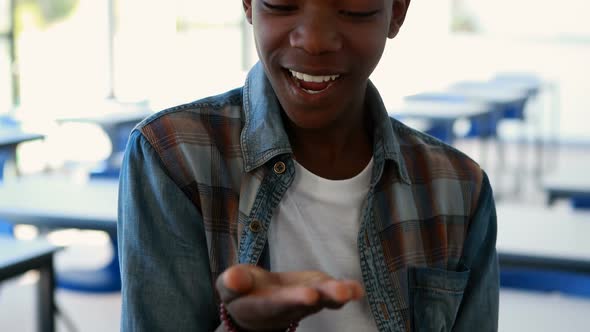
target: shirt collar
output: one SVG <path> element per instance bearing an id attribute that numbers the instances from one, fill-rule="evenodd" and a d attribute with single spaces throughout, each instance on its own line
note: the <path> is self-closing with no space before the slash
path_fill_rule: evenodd
<path id="1" fill-rule="evenodd" d="M 254 169 L 262 165 L 279 154 L 293 153 L 281 118 L 281 108 L 279 102 L 273 89 L 265 74 L 261 63 L 259 62 L 252 68 L 247 77 L 243 90 L 243 107 L 245 123 L 241 133 L 241 143 L 244 161 L 245 171 L 249 172 Z"/>
<path id="2" fill-rule="evenodd" d="M 280 154 L 291 154 L 292 150 L 281 117 L 281 107 L 274 91 L 266 76 L 263 65 L 259 62 L 252 68 L 247 77 L 243 90 L 243 107 L 245 123 L 241 133 L 241 142 L 245 171 L 249 172 L 259 167 Z M 397 164 L 400 178 L 409 183 L 406 167 L 401 154 L 398 135 L 392 128 L 392 123 L 381 98 L 375 86 L 369 81 L 367 92 L 368 107 L 372 114 L 375 132 L 374 141 L 374 156 L 382 155 L 385 160 L 392 160 Z"/>
<path id="3" fill-rule="evenodd" d="M 376 87 L 375 87 L 371 81 L 368 82 L 366 99 L 368 108 L 372 115 L 374 127 L 374 154 L 375 158 L 379 154 L 383 155 L 383 159 L 393 161 L 397 166 L 398 174 L 403 181 L 409 184 L 410 182 L 408 172 L 401 152 L 400 139 L 398 135 L 398 131 L 394 127 L 394 121 L 389 115 L 382 99 Z"/>

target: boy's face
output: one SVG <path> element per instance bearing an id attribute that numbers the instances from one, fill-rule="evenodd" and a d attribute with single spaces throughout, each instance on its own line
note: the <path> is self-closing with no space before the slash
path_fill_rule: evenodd
<path id="1" fill-rule="evenodd" d="M 393 38 L 397 33 L 404 19 L 410 0 L 243 0 L 246 17 L 253 26 L 257 50 L 262 64 L 282 106 L 290 120 L 299 128 L 325 128 L 343 121 L 358 121 L 363 104 L 368 79 L 381 57 L 387 37 Z"/>

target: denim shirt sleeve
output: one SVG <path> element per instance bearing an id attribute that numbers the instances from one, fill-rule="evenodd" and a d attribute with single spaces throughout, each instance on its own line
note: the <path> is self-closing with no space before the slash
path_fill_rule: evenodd
<path id="1" fill-rule="evenodd" d="M 122 283 L 122 306 L 121 331 L 213 331 L 219 323 L 217 316 L 209 267 L 206 242 L 202 218 L 198 210 L 181 190 L 164 171 L 162 164 L 154 149 L 141 133 L 136 130 L 131 135 L 125 155 L 120 177 L 119 200 L 118 240 Z"/>
<path id="2" fill-rule="evenodd" d="M 462 260 L 466 267 L 470 269 L 469 279 L 459 309 L 452 331 L 486 331 L 498 331 L 499 292 L 499 270 L 496 247 L 497 224 L 495 206 L 491 187 L 487 175 L 484 174 L 482 187 L 477 207 L 470 223 L 464 249 Z"/>

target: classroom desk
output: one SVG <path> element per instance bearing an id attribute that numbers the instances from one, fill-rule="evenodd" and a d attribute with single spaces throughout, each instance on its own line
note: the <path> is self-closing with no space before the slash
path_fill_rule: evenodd
<path id="1" fill-rule="evenodd" d="M 500 81 L 462 81 L 454 84 L 449 87 L 449 91 L 463 96 L 471 100 L 488 103 L 494 106 L 497 110 L 496 117 L 490 121 L 484 131 L 491 134 L 492 137 L 497 137 L 498 124 L 504 119 L 513 119 L 521 121 L 525 121 L 525 108 L 528 101 L 533 99 L 535 95 L 529 86 L 510 84 L 506 84 Z M 519 165 L 517 169 L 515 185 L 513 189 L 514 194 L 519 194 L 522 185 L 521 180 L 524 169 L 523 165 L 526 161 L 526 144 L 521 144 L 518 154 L 520 158 Z M 505 155 L 503 141 L 499 139 L 498 150 L 498 168 L 501 173 L 505 166 Z M 542 150 L 541 141 L 537 141 L 538 145 L 536 151 L 538 154 L 538 162 L 540 162 Z M 478 135 L 477 131 L 470 133 L 467 136 Z M 540 174 L 540 169 L 536 171 Z"/>
<path id="2" fill-rule="evenodd" d="M 11 124 L 13 120 L 9 119 L 10 125 L 0 124 L 0 183 L 1 185 L 4 175 L 4 166 L 7 161 L 14 160 L 16 156 L 16 149 L 19 144 L 25 142 L 43 138 L 43 135 L 33 133 L 23 132 L 18 125 Z M 12 226 L 6 223 L 0 219 L 0 233 L 8 234 L 12 234 Z M 0 120 L 4 120 L 1 117 Z"/>
<path id="3" fill-rule="evenodd" d="M 494 84 L 503 87 L 511 89 L 517 89 L 526 93 L 530 97 L 534 97 L 540 93 L 543 88 L 544 84 L 543 80 L 535 74 L 529 73 L 497 73 L 489 82 L 489 84 Z"/>
<path id="4" fill-rule="evenodd" d="M 590 212 L 583 212 L 576 210 L 520 206 L 506 203 L 497 205 L 498 223 L 498 230 L 497 247 L 501 271 L 501 286 L 506 287 L 548 292 L 558 292 L 575 296 L 590 297 L 590 242 L 586 240 L 590 232 Z"/>
<path id="5" fill-rule="evenodd" d="M 565 209 L 554 209 L 539 207 L 531 207 L 513 204 L 497 204 L 498 229 L 497 248 L 500 258 L 501 265 L 537 268 L 560 271 L 584 273 L 590 275 L 590 242 L 588 238 L 590 231 L 590 212 Z"/>
<path id="6" fill-rule="evenodd" d="M 43 135 L 32 133 L 23 132 L 19 129 L 11 129 L 0 127 L 0 148 L 14 148 L 19 144 L 26 141 L 34 140 L 43 138 Z"/>
<path id="7" fill-rule="evenodd" d="M 29 141 L 40 139 L 45 136 L 39 134 L 33 133 L 24 132 L 17 127 L 10 127 L 0 126 L 0 182 L 3 178 L 3 171 L 4 165 L 6 161 L 11 160 L 15 158 L 16 148 L 18 144 Z"/>
<path id="8" fill-rule="evenodd" d="M 462 96 L 470 100 L 487 103 L 494 106 L 497 111 L 495 117 L 491 118 L 487 126 L 482 130 L 492 136 L 497 136 L 497 127 L 500 120 L 506 118 L 523 120 L 525 104 L 531 97 L 528 90 L 524 88 L 502 86 L 501 84 L 490 82 L 468 81 L 464 81 L 455 83 L 449 87 L 449 93 L 454 93 Z"/>
<path id="9" fill-rule="evenodd" d="M 590 201 L 590 177 L 587 175 L 590 169 L 590 165 L 585 166 L 581 165 L 577 165 L 555 170 L 553 173 L 545 175 L 543 181 L 543 187 L 548 195 L 548 204 L 550 205 L 559 199 L 573 199 L 574 206 L 582 208 L 590 208 L 588 205 Z"/>
<path id="10" fill-rule="evenodd" d="M 450 86 L 449 90 L 476 101 L 495 104 L 497 106 L 503 108 L 503 116 L 522 118 L 523 114 L 524 104 L 532 95 L 527 87 L 511 86 L 504 85 L 498 82 L 489 81 L 485 82 L 475 81 L 461 81 Z"/>
<path id="11" fill-rule="evenodd" d="M 112 146 L 111 155 L 107 158 L 103 172 L 108 173 L 113 173 L 115 178 L 118 173 L 123 154 L 125 150 L 129 134 L 138 122 L 153 114 L 146 104 L 133 105 L 131 109 L 121 106 L 118 108 L 105 111 L 96 116 L 74 117 L 66 117 L 56 120 L 61 123 L 68 122 L 76 122 L 96 124 L 102 128 L 108 136 Z"/>
<path id="12" fill-rule="evenodd" d="M 458 102 L 443 102 L 427 100 L 414 100 L 410 98 L 403 103 L 389 108 L 388 113 L 395 118 L 401 119 L 402 123 L 404 119 L 417 119 L 429 121 L 434 129 L 432 135 L 450 144 L 452 144 L 455 137 L 453 127 L 456 121 L 460 119 L 467 119 L 471 121 L 486 121 L 493 109 L 488 105 L 484 103 L 464 101 Z"/>
<path id="13" fill-rule="evenodd" d="M 65 288 L 76 290 L 92 292 L 108 292 L 120 290 L 120 280 L 116 237 L 118 184 L 117 180 L 100 179 L 89 181 L 85 183 L 78 183 L 62 178 L 44 177 L 24 177 L 7 182 L 0 186 L 0 218 L 15 224 L 28 224 L 52 228 L 71 228 L 101 230 L 108 233 L 114 248 L 112 261 L 103 268 L 95 271 L 59 271 L 57 276 L 59 286 Z"/>
<path id="14" fill-rule="evenodd" d="M 497 136 L 497 123 L 504 113 L 504 109 L 502 105 L 497 103 L 491 102 L 487 99 L 474 98 L 463 93 L 452 91 L 428 91 L 404 97 L 406 102 L 427 102 L 442 108 L 451 107 L 457 107 L 472 108 L 475 103 L 487 108 L 486 114 L 470 119 L 471 126 L 470 131 L 464 136 L 467 137 L 488 138 Z"/>
<path id="15" fill-rule="evenodd" d="M 7 279 L 14 277 L 34 269 L 39 270 L 40 276 L 38 287 L 37 324 L 37 330 L 40 332 L 53 332 L 55 329 L 54 312 L 54 289 L 55 283 L 53 267 L 53 254 L 61 248 L 42 241 L 21 241 L 10 238 L 0 237 L 0 282 Z"/>

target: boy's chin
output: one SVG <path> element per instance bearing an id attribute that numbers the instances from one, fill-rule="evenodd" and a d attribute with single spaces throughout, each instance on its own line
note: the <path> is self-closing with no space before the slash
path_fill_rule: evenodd
<path id="1" fill-rule="evenodd" d="M 291 125 L 298 129 L 311 130 L 320 130 L 331 126 L 335 121 L 334 112 L 328 109 L 324 109 L 294 108 L 284 109 L 283 107 L 285 115 L 288 119 Z"/>

